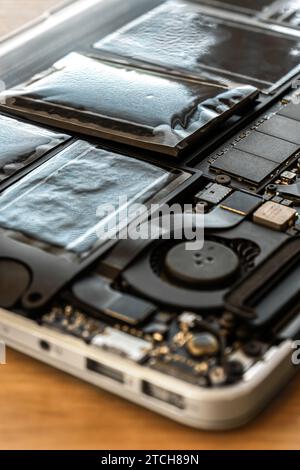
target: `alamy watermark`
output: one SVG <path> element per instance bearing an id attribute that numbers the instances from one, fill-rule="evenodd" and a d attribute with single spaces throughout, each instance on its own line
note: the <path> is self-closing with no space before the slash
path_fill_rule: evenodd
<path id="1" fill-rule="evenodd" d="M 299 366 L 300 364 L 300 340 L 295 340 L 292 345 L 292 349 L 294 349 L 295 350 L 292 355 L 292 364 L 296 366 Z"/>
<path id="2" fill-rule="evenodd" d="M 95 231 L 98 239 L 103 240 L 111 239 L 116 240 L 122 240 L 126 239 L 137 240 L 152 240 L 161 239 L 166 240 L 170 239 L 186 241 L 186 250 L 199 250 L 203 248 L 204 238 L 204 206 L 199 205 L 195 211 L 193 204 L 182 205 L 178 204 L 169 205 L 167 204 L 154 204 L 149 207 L 143 204 L 135 203 L 131 205 L 126 196 L 119 198 L 118 206 L 108 204 L 99 206 L 96 214 L 100 221 L 96 226 Z M 192 244 L 189 242 L 198 242 Z"/>

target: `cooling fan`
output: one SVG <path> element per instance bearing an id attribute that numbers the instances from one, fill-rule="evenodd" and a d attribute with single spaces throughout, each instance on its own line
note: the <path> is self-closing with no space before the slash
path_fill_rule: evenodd
<path id="1" fill-rule="evenodd" d="M 130 288 L 138 293 L 159 303 L 172 308 L 197 311 L 222 309 L 224 297 L 233 285 L 250 271 L 254 266 L 256 257 L 260 252 L 259 246 L 253 242 L 245 239 L 229 239 L 213 236 L 207 236 L 202 249 L 191 249 L 196 242 L 189 242 L 189 250 L 186 249 L 186 241 L 168 241 L 160 240 L 152 244 L 150 248 L 128 268 L 123 272 L 123 278 Z"/>

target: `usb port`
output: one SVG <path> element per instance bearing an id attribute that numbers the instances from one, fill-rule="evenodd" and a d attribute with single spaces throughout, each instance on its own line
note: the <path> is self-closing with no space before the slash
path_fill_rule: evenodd
<path id="1" fill-rule="evenodd" d="M 143 381 L 142 386 L 142 390 L 145 395 L 152 397 L 158 400 L 162 401 L 180 409 L 185 409 L 184 399 L 182 396 L 170 391 L 163 388 L 157 386 L 146 381 Z"/>
<path id="2" fill-rule="evenodd" d="M 88 370 L 98 373 L 98 374 L 109 378 L 115 381 L 120 383 L 124 383 L 124 376 L 122 373 L 115 369 L 98 362 L 91 359 L 87 359 L 86 366 Z"/>

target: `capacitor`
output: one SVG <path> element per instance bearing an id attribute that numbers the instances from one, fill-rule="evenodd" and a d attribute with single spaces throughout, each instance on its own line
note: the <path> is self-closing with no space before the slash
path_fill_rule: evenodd
<path id="1" fill-rule="evenodd" d="M 212 356 L 218 353 L 219 349 L 219 343 L 216 337 L 212 334 L 208 332 L 202 332 L 200 333 L 194 333 L 187 342 L 186 346 L 188 351 L 191 355 L 196 357 L 205 356 Z"/>
<path id="2" fill-rule="evenodd" d="M 227 380 L 227 376 L 226 372 L 224 368 L 220 366 L 216 366 L 212 368 L 209 373 L 209 377 L 212 385 L 219 386 L 225 384 Z"/>

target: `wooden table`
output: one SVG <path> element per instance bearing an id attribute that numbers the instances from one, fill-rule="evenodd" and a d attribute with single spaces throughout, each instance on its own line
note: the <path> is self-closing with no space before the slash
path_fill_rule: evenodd
<path id="1" fill-rule="evenodd" d="M 216 433 L 196 431 L 177 424 L 82 382 L 56 370 L 15 352 L 8 350 L 7 366 L 0 366 L 0 449 L 7 449 L 173 449 L 300 449 L 300 377 L 295 378 L 261 416 L 248 426 L 236 431 Z M 57 0 L 0 0 L 0 34 L 7 33 L 40 13 L 46 8 L 55 4 Z"/>

